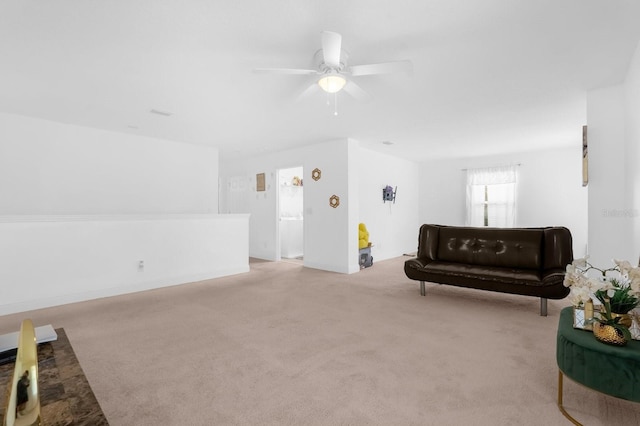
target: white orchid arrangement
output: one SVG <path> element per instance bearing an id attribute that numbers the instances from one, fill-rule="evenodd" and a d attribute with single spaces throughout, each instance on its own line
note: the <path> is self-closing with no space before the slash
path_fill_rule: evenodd
<path id="1" fill-rule="evenodd" d="M 611 312 L 622 314 L 627 313 L 640 304 L 640 267 L 633 267 L 628 261 L 614 260 L 615 266 L 607 269 L 600 269 L 590 264 L 587 257 L 575 260 L 566 267 L 566 272 L 563 285 L 570 288 L 569 298 L 572 304 L 577 307 L 582 305 L 594 296 L 606 307 L 610 305 Z M 589 271 L 598 272 L 597 274 L 589 274 Z"/>

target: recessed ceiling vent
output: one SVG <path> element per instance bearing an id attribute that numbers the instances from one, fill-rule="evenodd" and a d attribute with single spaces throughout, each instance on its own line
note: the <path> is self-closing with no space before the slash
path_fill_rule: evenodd
<path id="1" fill-rule="evenodd" d="M 165 111 L 154 109 L 152 109 L 151 108 L 150 113 L 159 115 L 168 117 L 172 115 L 173 113 Z"/>

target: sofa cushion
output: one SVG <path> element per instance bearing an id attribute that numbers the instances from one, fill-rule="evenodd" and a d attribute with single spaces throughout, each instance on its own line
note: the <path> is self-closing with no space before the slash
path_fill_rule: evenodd
<path id="1" fill-rule="evenodd" d="M 493 267 L 502 267 L 528 269 L 540 269 L 542 264 L 543 244 L 543 231 L 539 229 L 507 229 L 485 228 L 449 227 L 444 226 L 440 228 L 437 255 L 437 259 L 443 261 L 471 265 L 479 265 Z"/>
<path id="2" fill-rule="evenodd" d="M 441 261 L 433 261 L 421 269 L 422 273 L 427 273 L 433 276 L 441 275 L 447 277 L 468 278 L 478 280 L 500 282 L 512 284 L 538 286 L 542 286 L 542 278 L 539 270 L 523 269 L 518 269 L 506 267 L 498 267 L 464 264 Z"/>

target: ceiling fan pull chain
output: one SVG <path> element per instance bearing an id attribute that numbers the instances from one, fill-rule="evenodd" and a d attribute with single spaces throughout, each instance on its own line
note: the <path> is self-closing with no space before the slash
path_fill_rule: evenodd
<path id="1" fill-rule="evenodd" d="M 337 91 L 334 95 L 334 116 L 336 116 L 338 115 L 337 104 L 337 95 L 338 97 Z"/>

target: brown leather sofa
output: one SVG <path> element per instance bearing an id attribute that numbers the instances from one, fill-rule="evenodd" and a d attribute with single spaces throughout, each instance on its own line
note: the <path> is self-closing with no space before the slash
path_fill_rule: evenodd
<path id="1" fill-rule="evenodd" d="M 425 224 L 420 227 L 417 257 L 406 261 L 404 268 L 406 275 L 411 279 L 420 281 L 421 295 L 425 296 L 425 282 L 429 282 L 501 292 L 541 297 L 541 316 L 547 316 L 547 299 L 562 299 L 568 295 L 569 289 L 563 285 L 566 265 L 573 261 L 572 238 L 570 231 L 564 227 L 526 228 L 486 228 L 446 226 L 429 224 Z"/>

